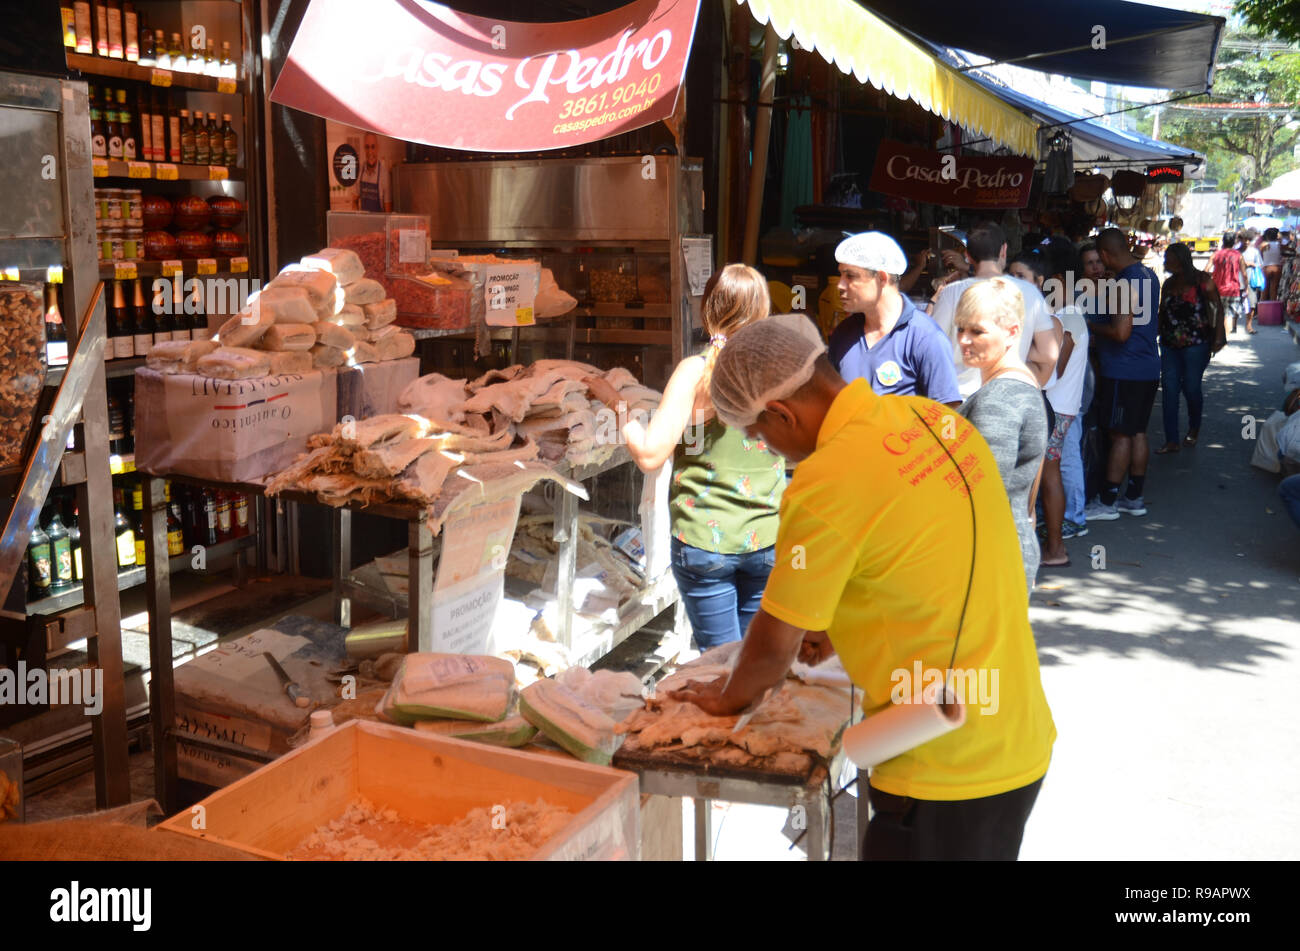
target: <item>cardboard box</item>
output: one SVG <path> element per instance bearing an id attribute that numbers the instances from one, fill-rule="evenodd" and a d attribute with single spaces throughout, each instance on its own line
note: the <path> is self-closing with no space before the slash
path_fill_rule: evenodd
<path id="1" fill-rule="evenodd" d="M 305 450 L 308 436 L 331 429 L 338 418 L 336 376 L 321 371 L 230 381 L 189 374 L 165 374 L 146 368 L 136 369 L 135 410 L 136 468 L 147 472 L 182 475 L 222 482 L 251 482 L 282 470 Z"/>
<path id="2" fill-rule="evenodd" d="M 457 740 L 386 724 L 353 720 L 321 740 L 296 750 L 201 801 L 204 829 L 193 829 L 196 808 L 179 813 L 159 826 L 170 833 L 206 839 L 266 858 L 281 859 L 322 824 L 341 816 L 351 801 L 364 796 L 378 807 L 395 809 L 403 820 L 442 825 L 461 819 L 471 810 L 514 800 L 541 800 L 573 811 L 575 817 L 532 858 L 562 860 L 638 859 L 640 847 L 638 778 L 633 773 L 571 760 Z"/>

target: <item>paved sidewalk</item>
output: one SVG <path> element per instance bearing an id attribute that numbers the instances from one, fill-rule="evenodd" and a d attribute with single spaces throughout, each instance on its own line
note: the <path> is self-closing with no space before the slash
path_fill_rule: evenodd
<path id="1" fill-rule="evenodd" d="M 1198 447 L 1168 456 L 1153 456 L 1146 484 L 1147 517 L 1089 523 L 1090 535 L 1067 542 L 1073 566 L 1042 569 L 1030 606 L 1046 690 L 1059 733 L 1051 768 L 1026 832 L 1023 859 L 1279 859 L 1300 857 L 1300 727 L 1291 705 L 1300 679 L 1300 531 L 1290 522 L 1275 492 L 1279 478 L 1248 465 L 1255 444 L 1243 438 L 1243 415 L 1265 418 L 1280 405 L 1282 368 L 1300 358 L 1300 349 L 1283 328 L 1264 327 L 1253 337 L 1239 332 L 1212 362 L 1205 378 L 1206 414 Z M 1153 447 L 1162 444 L 1159 400 L 1149 430 Z M 1105 571 L 1091 568 L 1092 552 L 1105 555 Z"/>

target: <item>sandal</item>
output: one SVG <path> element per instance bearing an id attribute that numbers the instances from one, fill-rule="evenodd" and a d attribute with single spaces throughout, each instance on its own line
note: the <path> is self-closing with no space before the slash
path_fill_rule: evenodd
<path id="1" fill-rule="evenodd" d="M 1183 445 L 1189 447 L 1193 447 L 1197 444 L 1198 432 L 1190 432 L 1183 441 Z"/>
<path id="2" fill-rule="evenodd" d="M 1071 567 L 1071 562 L 1068 555 L 1065 560 L 1061 562 L 1040 561 L 1040 567 Z"/>
<path id="3" fill-rule="evenodd" d="M 1154 452 L 1157 454 L 1166 454 L 1179 452 L 1181 447 L 1175 442 L 1169 442 Z"/>

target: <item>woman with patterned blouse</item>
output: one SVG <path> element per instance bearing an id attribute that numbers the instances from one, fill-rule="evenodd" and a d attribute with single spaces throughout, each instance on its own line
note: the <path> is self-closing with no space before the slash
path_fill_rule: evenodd
<path id="1" fill-rule="evenodd" d="M 670 378 L 657 412 L 646 426 L 633 419 L 621 430 L 632 458 L 645 473 L 655 471 L 672 458 L 673 472 L 669 496 L 672 538 L 672 568 L 700 650 L 741 639 L 759 605 L 774 559 L 779 507 L 786 482 L 785 461 L 767 449 L 764 443 L 725 426 L 715 415 L 708 393 L 712 368 L 729 334 L 770 314 L 770 301 L 766 279 L 752 267 L 733 263 L 715 274 L 706 287 L 701 317 L 711 340 L 704 352 L 681 361 Z M 598 379 L 588 380 L 592 397 L 615 408 L 618 394 Z"/>
<path id="2" fill-rule="evenodd" d="M 1188 412 L 1188 433 L 1181 446 L 1192 447 L 1196 445 L 1203 414 L 1202 377 L 1213 353 L 1217 353 L 1226 344 L 1226 329 L 1223 317 L 1224 308 L 1216 285 L 1210 275 L 1197 269 L 1188 245 L 1175 242 L 1165 253 L 1164 267 L 1169 276 L 1162 287 L 1159 309 L 1159 339 L 1162 367 L 1162 391 L 1163 419 L 1166 441 L 1156 452 L 1162 454 L 1177 452 L 1181 447 L 1178 439 L 1180 394 L 1186 399 Z"/>

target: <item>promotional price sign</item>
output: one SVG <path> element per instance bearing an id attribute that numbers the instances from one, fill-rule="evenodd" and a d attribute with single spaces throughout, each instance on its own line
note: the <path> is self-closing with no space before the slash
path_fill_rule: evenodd
<path id="1" fill-rule="evenodd" d="M 300 26 L 271 96 L 276 103 L 399 139 L 454 149 L 490 152 L 538 151 L 582 144 L 640 128 L 672 116 L 682 84 L 701 0 L 640 0 L 597 17 L 558 23 L 523 23 L 466 15 L 436 3 L 377 0 L 361 5 L 351 0 L 313 0 Z"/>

